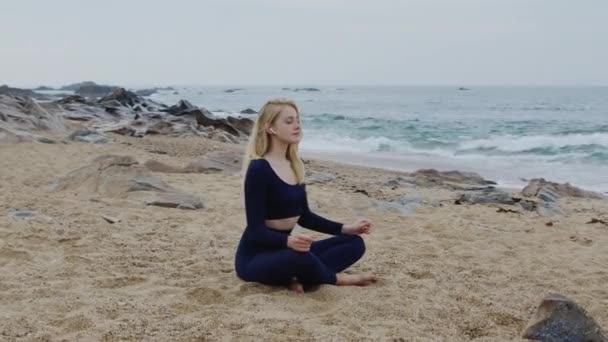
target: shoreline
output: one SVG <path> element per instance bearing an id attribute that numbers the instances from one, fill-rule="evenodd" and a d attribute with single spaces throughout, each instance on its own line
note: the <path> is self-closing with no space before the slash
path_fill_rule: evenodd
<path id="1" fill-rule="evenodd" d="M 584 190 L 595 191 L 608 195 L 608 190 L 604 189 L 598 190 L 592 186 L 584 186 L 572 181 L 572 179 L 562 179 L 547 175 L 540 174 L 517 182 L 501 180 L 487 175 L 487 173 L 473 166 L 454 165 L 455 163 L 432 160 L 409 159 L 404 156 L 393 156 L 384 154 L 377 156 L 364 155 L 349 151 L 334 151 L 307 149 L 304 150 L 300 149 L 300 155 L 305 158 L 318 159 L 318 160 L 343 163 L 349 165 L 375 168 L 390 171 L 410 173 L 423 169 L 434 169 L 440 171 L 448 171 L 471 172 L 476 173 L 486 179 L 496 182 L 496 187 L 509 190 L 517 190 L 521 191 L 528 183 L 531 179 L 544 178 L 545 180 L 560 183 L 569 183 Z"/>

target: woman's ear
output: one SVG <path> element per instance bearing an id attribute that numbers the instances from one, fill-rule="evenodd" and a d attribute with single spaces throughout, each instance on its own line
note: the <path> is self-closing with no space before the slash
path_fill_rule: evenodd
<path id="1" fill-rule="evenodd" d="M 276 133 L 273 128 L 269 127 L 268 130 L 269 134 L 273 135 L 276 134 Z"/>

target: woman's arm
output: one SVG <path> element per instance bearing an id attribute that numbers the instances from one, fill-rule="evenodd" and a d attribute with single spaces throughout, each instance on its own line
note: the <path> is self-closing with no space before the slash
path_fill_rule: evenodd
<path id="1" fill-rule="evenodd" d="M 305 184 L 304 186 L 305 196 L 303 210 L 299 219 L 298 224 L 303 227 L 316 231 L 324 233 L 333 235 L 337 235 L 341 233 L 343 224 L 338 222 L 333 221 L 322 217 L 310 211 L 308 204 Z"/>
<path id="2" fill-rule="evenodd" d="M 270 230 L 265 224 L 266 206 L 267 200 L 269 175 L 263 163 L 258 160 L 252 160 L 248 168 L 245 178 L 245 204 L 247 223 L 246 234 L 246 238 L 256 243 L 269 246 L 282 247 L 286 247 L 289 234 L 284 234 Z"/>

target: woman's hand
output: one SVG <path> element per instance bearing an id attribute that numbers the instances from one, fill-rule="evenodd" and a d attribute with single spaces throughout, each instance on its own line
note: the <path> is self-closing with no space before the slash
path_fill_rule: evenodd
<path id="1" fill-rule="evenodd" d="M 343 235 L 344 234 L 351 235 L 370 234 L 371 228 L 372 222 L 368 219 L 361 219 L 351 224 L 347 224 L 343 225 L 342 230 Z"/>
<path id="2" fill-rule="evenodd" d="M 308 252 L 312 243 L 314 240 L 313 238 L 307 235 L 301 234 L 296 234 L 294 235 L 290 235 L 287 240 L 287 246 L 292 249 L 301 252 Z"/>

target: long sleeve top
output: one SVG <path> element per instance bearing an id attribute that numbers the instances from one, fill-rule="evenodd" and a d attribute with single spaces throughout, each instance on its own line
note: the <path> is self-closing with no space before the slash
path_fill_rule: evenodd
<path id="1" fill-rule="evenodd" d="M 328 234 L 337 235 L 341 233 L 342 224 L 322 217 L 314 213 L 309 209 L 305 184 L 289 184 L 282 180 L 274 171 L 266 159 L 254 159 L 250 163 L 245 176 L 245 203 L 247 226 L 244 237 L 257 244 L 275 247 L 286 247 L 288 235 L 269 228 L 265 225 L 265 219 L 279 219 L 300 216 L 297 223 L 302 227 Z"/>

